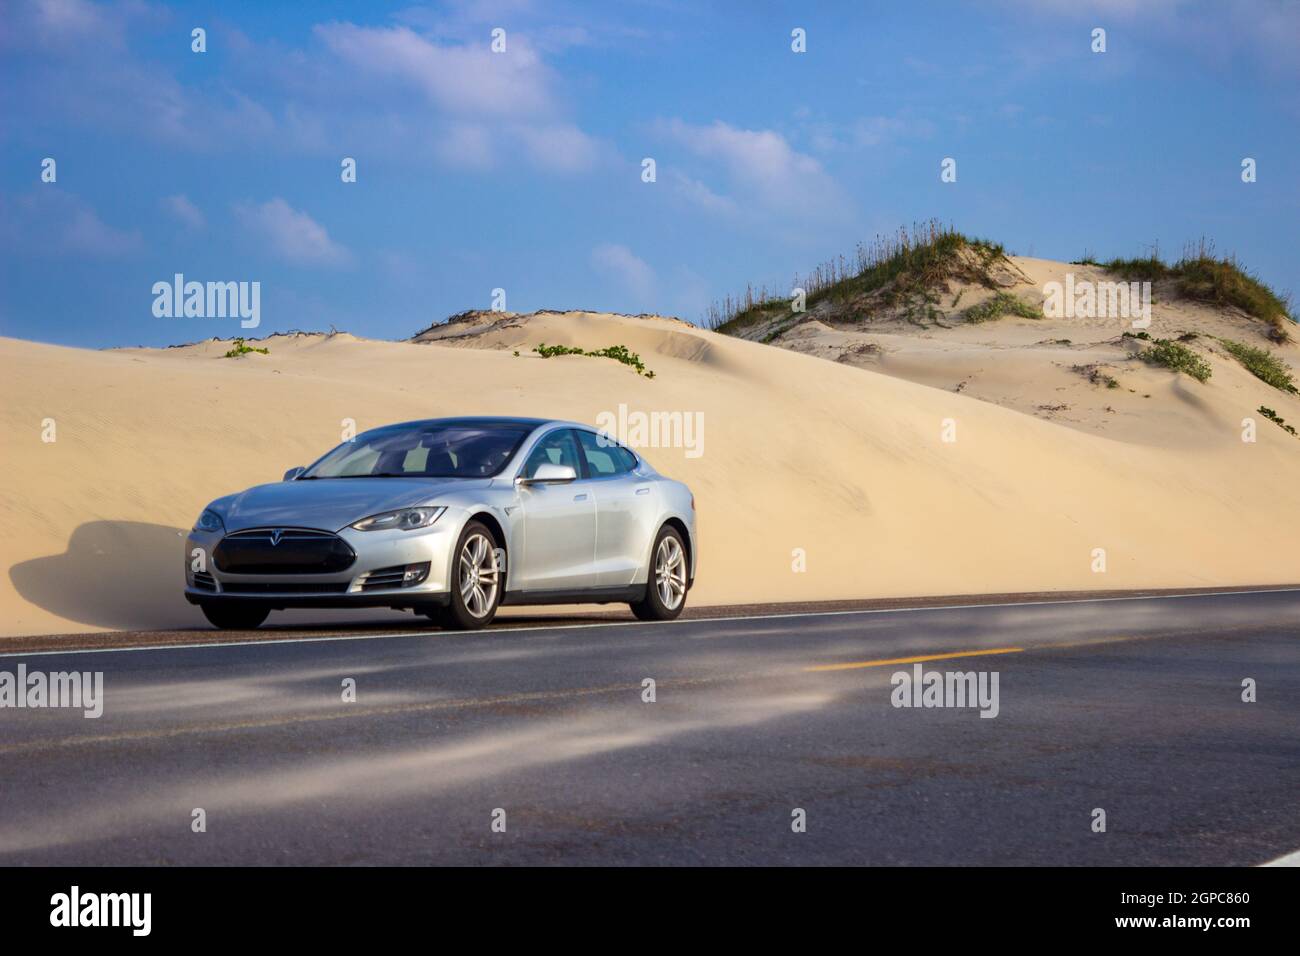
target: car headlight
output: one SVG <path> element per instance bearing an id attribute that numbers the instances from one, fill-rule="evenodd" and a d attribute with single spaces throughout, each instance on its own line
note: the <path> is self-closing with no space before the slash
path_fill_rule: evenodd
<path id="1" fill-rule="evenodd" d="M 354 523 L 350 526 L 357 530 L 364 531 L 396 529 L 401 530 L 413 530 L 427 527 L 433 524 L 446 509 L 442 507 L 418 507 L 387 512 L 371 516 Z"/>
<path id="2" fill-rule="evenodd" d="M 224 524 L 223 520 L 219 514 L 211 509 L 205 509 L 199 517 L 194 526 L 194 530 L 206 532 L 215 532 L 224 530 Z"/>

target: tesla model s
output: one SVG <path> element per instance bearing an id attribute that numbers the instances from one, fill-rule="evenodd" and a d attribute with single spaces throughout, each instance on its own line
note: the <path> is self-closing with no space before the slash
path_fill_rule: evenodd
<path id="1" fill-rule="evenodd" d="M 450 628 L 479 628 L 491 622 L 501 605 L 626 602 L 641 620 L 667 620 L 680 615 L 695 577 L 697 552 L 694 498 L 686 485 L 661 475 L 634 451 L 589 426 L 566 421 L 520 418 L 459 418 L 418 421 L 379 427 L 338 446 L 309 466 L 290 469 L 281 480 L 214 500 L 204 509 L 186 541 L 186 596 L 218 628 L 256 628 L 275 609 L 382 607 L 414 610 Z"/>

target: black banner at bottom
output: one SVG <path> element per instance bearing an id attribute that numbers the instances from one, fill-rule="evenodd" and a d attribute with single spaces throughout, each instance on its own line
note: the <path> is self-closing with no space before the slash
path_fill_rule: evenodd
<path id="1" fill-rule="evenodd" d="M 7 942 L 37 936 L 51 939 L 185 942 L 278 941 L 334 944 L 407 940 L 432 928 L 486 931 L 494 943 L 517 933 L 535 943 L 539 932 L 563 932 L 566 940 L 614 941 L 691 925 L 734 941 L 783 927 L 818 935 L 838 929 L 866 934 L 874 943 L 895 938 L 917 942 L 1036 939 L 1149 937 L 1229 943 L 1259 929 L 1278 933 L 1294 921 L 1283 909 L 1296 890 L 1291 874 L 1273 869 L 861 869 L 652 869 L 539 871 L 528 869 L 51 869 L 0 869 L 0 916 Z"/>

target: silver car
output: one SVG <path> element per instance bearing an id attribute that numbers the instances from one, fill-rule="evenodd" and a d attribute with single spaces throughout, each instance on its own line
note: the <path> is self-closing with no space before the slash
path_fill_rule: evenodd
<path id="1" fill-rule="evenodd" d="M 282 480 L 215 500 L 200 515 L 186 543 L 186 596 L 218 628 L 256 628 L 272 610 L 293 607 L 385 607 L 413 610 L 451 628 L 478 628 L 490 623 L 501 605 L 626 602 L 641 620 L 666 620 L 680 615 L 696 572 L 697 553 L 694 498 L 685 484 L 663 477 L 634 452 L 589 426 L 571 422 L 522 418 L 461 418 L 418 421 L 376 428 L 338 446 L 309 467 L 289 469 Z"/>

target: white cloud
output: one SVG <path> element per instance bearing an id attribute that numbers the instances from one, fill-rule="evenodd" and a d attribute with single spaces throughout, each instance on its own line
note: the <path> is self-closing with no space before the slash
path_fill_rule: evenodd
<path id="1" fill-rule="evenodd" d="M 434 147 L 435 152 L 440 159 L 449 165 L 472 169 L 486 169 L 494 165 L 495 159 L 491 132 L 483 125 L 468 123 L 455 123 L 445 130 L 436 140 Z"/>
<path id="2" fill-rule="evenodd" d="M 539 126 L 520 126 L 515 132 L 536 164 L 544 168 L 559 172 L 579 172 L 591 168 L 596 161 L 601 149 L 596 141 L 572 124 L 556 123 Z"/>
<path id="3" fill-rule="evenodd" d="M 200 209 L 184 194 L 177 194 L 163 198 L 162 207 L 179 222 L 187 228 L 193 230 L 200 230 L 206 227 L 206 218 Z"/>
<path id="4" fill-rule="evenodd" d="M 140 234 L 116 229 L 103 222 L 90 206 L 79 206 L 72 211 L 72 216 L 64 227 L 63 242 L 68 250 L 95 256 L 113 256 L 128 253 L 140 245 Z"/>
<path id="5" fill-rule="evenodd" d="M 0 19 L 0 47 L 83 48 L 86 44 L 107 45 L 116 49 L 121 47 L 130 18 L 146 11 L 140 4 L 129 4 L 113 6 L 95 4 L 85 0 L 15 0 L 11 7 L 7 4 L 4 17 Z"/>
<path id="6" fill-rule="evenodd" d="M 1107 27 L 1104 17 L 1111 17 L 1120 23 L 1151 21 L 1144 30 L 1194 52 L 1208 62 L 1222 66 L 1232 57 L 1242 57 L 1261 69 L 1276 74 L 1294 73 L 1300 64 L 1295 38 L 1300 31 L 1300 4 L 1293 2 L 1260 2 L 1256 0 L 1095 0 L 1086 4 L 1073 0 L 1001 0 L 1002 5 L 1038 19 L 1067 19 L 1083 25 Z M 1027 52 L 1021 56 L 1029 65 L 1040 68 L 1056 68 L 1056 58 Z"/>
<path id="7" fill-rule="evenodd" d="M 305 212 L 295 210 L 283 199 L 278 197 L 261 204 L 241 203 L 235 206 L 236 215 L 245 226 L 262 240 L 273 253 L 290 262 L 301 265 L 341 265 L 351 261 L 350 253 L 331 239 L 326 229 Z"/>
<path id="8" fill-rule="evenodd" d="M 143 242 L 139 231 L 118 229 L 104 222 L 90 205 L 79 198 L 52 185 L 44 185 L 35 188 L 30 194 L 9 199 L 0 195 L 0 235 L 6 245 L 38 253 L 81 256 L 93 258 L 115 258 L 131 254 L 142 248 Z"/>
<path id="9" fill-rule="evenodd" d="M 168 17 L 167 11 L 137 0 L 95 5 L 84 0 L 15 0 L 13 12 L 0 17 L 0 54 L 11 48 L 50 57 L 53 70 L 20 72 L 15 83 L 0 84 L 0 114 L 21 109 L 25 115 L 141 134 L 187 150 L 218 151 L 254 148 L 332 156 L 340 143 L 359 142 L 418 167 L 434 162 L 466 169 L 488 169 L 510 160 L 561 173 L 588 170 L 612 151 L 566 116 L 556 95 L 557 75 L 540 52 L 547 47 L 529 31 L 510 29 L 505 53 L 492 53 L 486 26 L 467 27 L 464 18 L 488 15 L 475 5 L 448 14 L 411 12 L 414 22 L 429 23 L 418 31 L 403 23 L 375 27 L 335 21 L 310 27 L 308 46 L 287 49 L 278 41 L 257 42 L 226 24 L 210 24 L 209 41 L 225 52 L 221 84 L 196 83 L 166 63 L 136 56 L 126 38 L 138 24 Z M 459 22 L 458 37 L 446 32 Z"/>
<path id="10" fill-rule="evenodd" d="M 674 169 L 669 171 L 669 181 L 675 191 L 689 202 L 707 211 L 731 215 L 738 211 L 736 203 L 727 197 L 719 195 L 703 183 L 690 177 L 678 170 Z"/>
<path id="11" fill-rule="evenodd" d="M 370 102 L 396 102 L 402 105 L 379 113 L 389 119 L 388 132 L 429 142 L 434 156 L 448 165 L 471 169 L 488 169 L 507 159 L 521 155 L 540 168 L 562 174 L 590 170 L 607 150 L 605 146 L 561 115 L 554 92 L 555 76 L 525 35 L 508 31 L 506 52 L 492 53 L 487 30 L 480 30 L 481 41 L 456 42 L 439 39 L 434 32 L 418 33 L 406 26 L 366 27 L 337 22 L 315 26 L 314 33 L 338 62 L 329 72 L 332 83 L 344 73 L 380 85 Z"/>
<path id="12" fill-rule="evenodd" d="M 39 124 L 64 120 L 78 129 L 93 127 L 131 132 L 190 149 L 233 147 L 272 139 L 277 130 L 271 112 L 238 90 L 233 80 L 217 88 L 186 86 L 167 66 L 132 54 L 126 38 L 139 21 L 150 22 L 168 17 L 166 10 L 133 0 L 111 4 L 90 4 L 77 0 L 20 0 L 0 16 L 0 52 L 11 48 L 36 54 L 34 68 L 9 71 L 0 87 L 0 114 L 19 110 Z"/>
<path id="13" fill-rule="evenodd" d="M 492 53 L 486 41 L 477 45 L 439 44 L 404 27 L 368 28 L 346 23 L 316 25 L 314 32 L 334 54 L 352 66 L 378 76 L 391 77 L 422 92 L 430 101 L 451 112 L 478 115 L 488 114 L 508 116 L 529 115 L 551 109 L 549 71 L 523 37 L 509 37 L 506 53 Z"/>
<path id="14" fill-rule="evenodd" d="M 646 30 L 628 24 L 614 4 L 605 12 L 592 5 L 567 12 L 559 4 L 534 2 L 530 0 L 451 0 L 437 7 L 409 7 L 393 13 L 393 20 L 415 29 L 424 36 L 463 39 L 468 36 L 487 36 L 490 30 L 497 27 L 507 28 L 509 40 L 524 35 L 537 51 L 551 53 L 579 47 L 602 47 L 622 43 L 643 43 L 649 35 Z M 601 16 L 602 11 L 609 15 L 609 20 Z"/>
<path id="15" fill-rule="evenodd" d="M 751 130 L 738 128 L 721 121 L 705 126 L 690 125 L 674 119 L 664 127 L 668 134 L 698 156 L 715 161 L 726 171 L 735 189 L 745 194 L 745 198 L 775 211 L 820 214 L 831 213 L 843 207 L 843 193 L 817 159 L 794 149 L 782 135 L 772 130 Z"/>
<path id="16" fill-rule="evenodd" d="M 654 271 L 648 264 L 633 253 L 627 246 L 619 244 L 600 244 L 591 251 L 591 263 L 598 272 L 614 279 L 630 294 L 637 307 L 644 307 L 653 295 L 655 280 Z"/>

